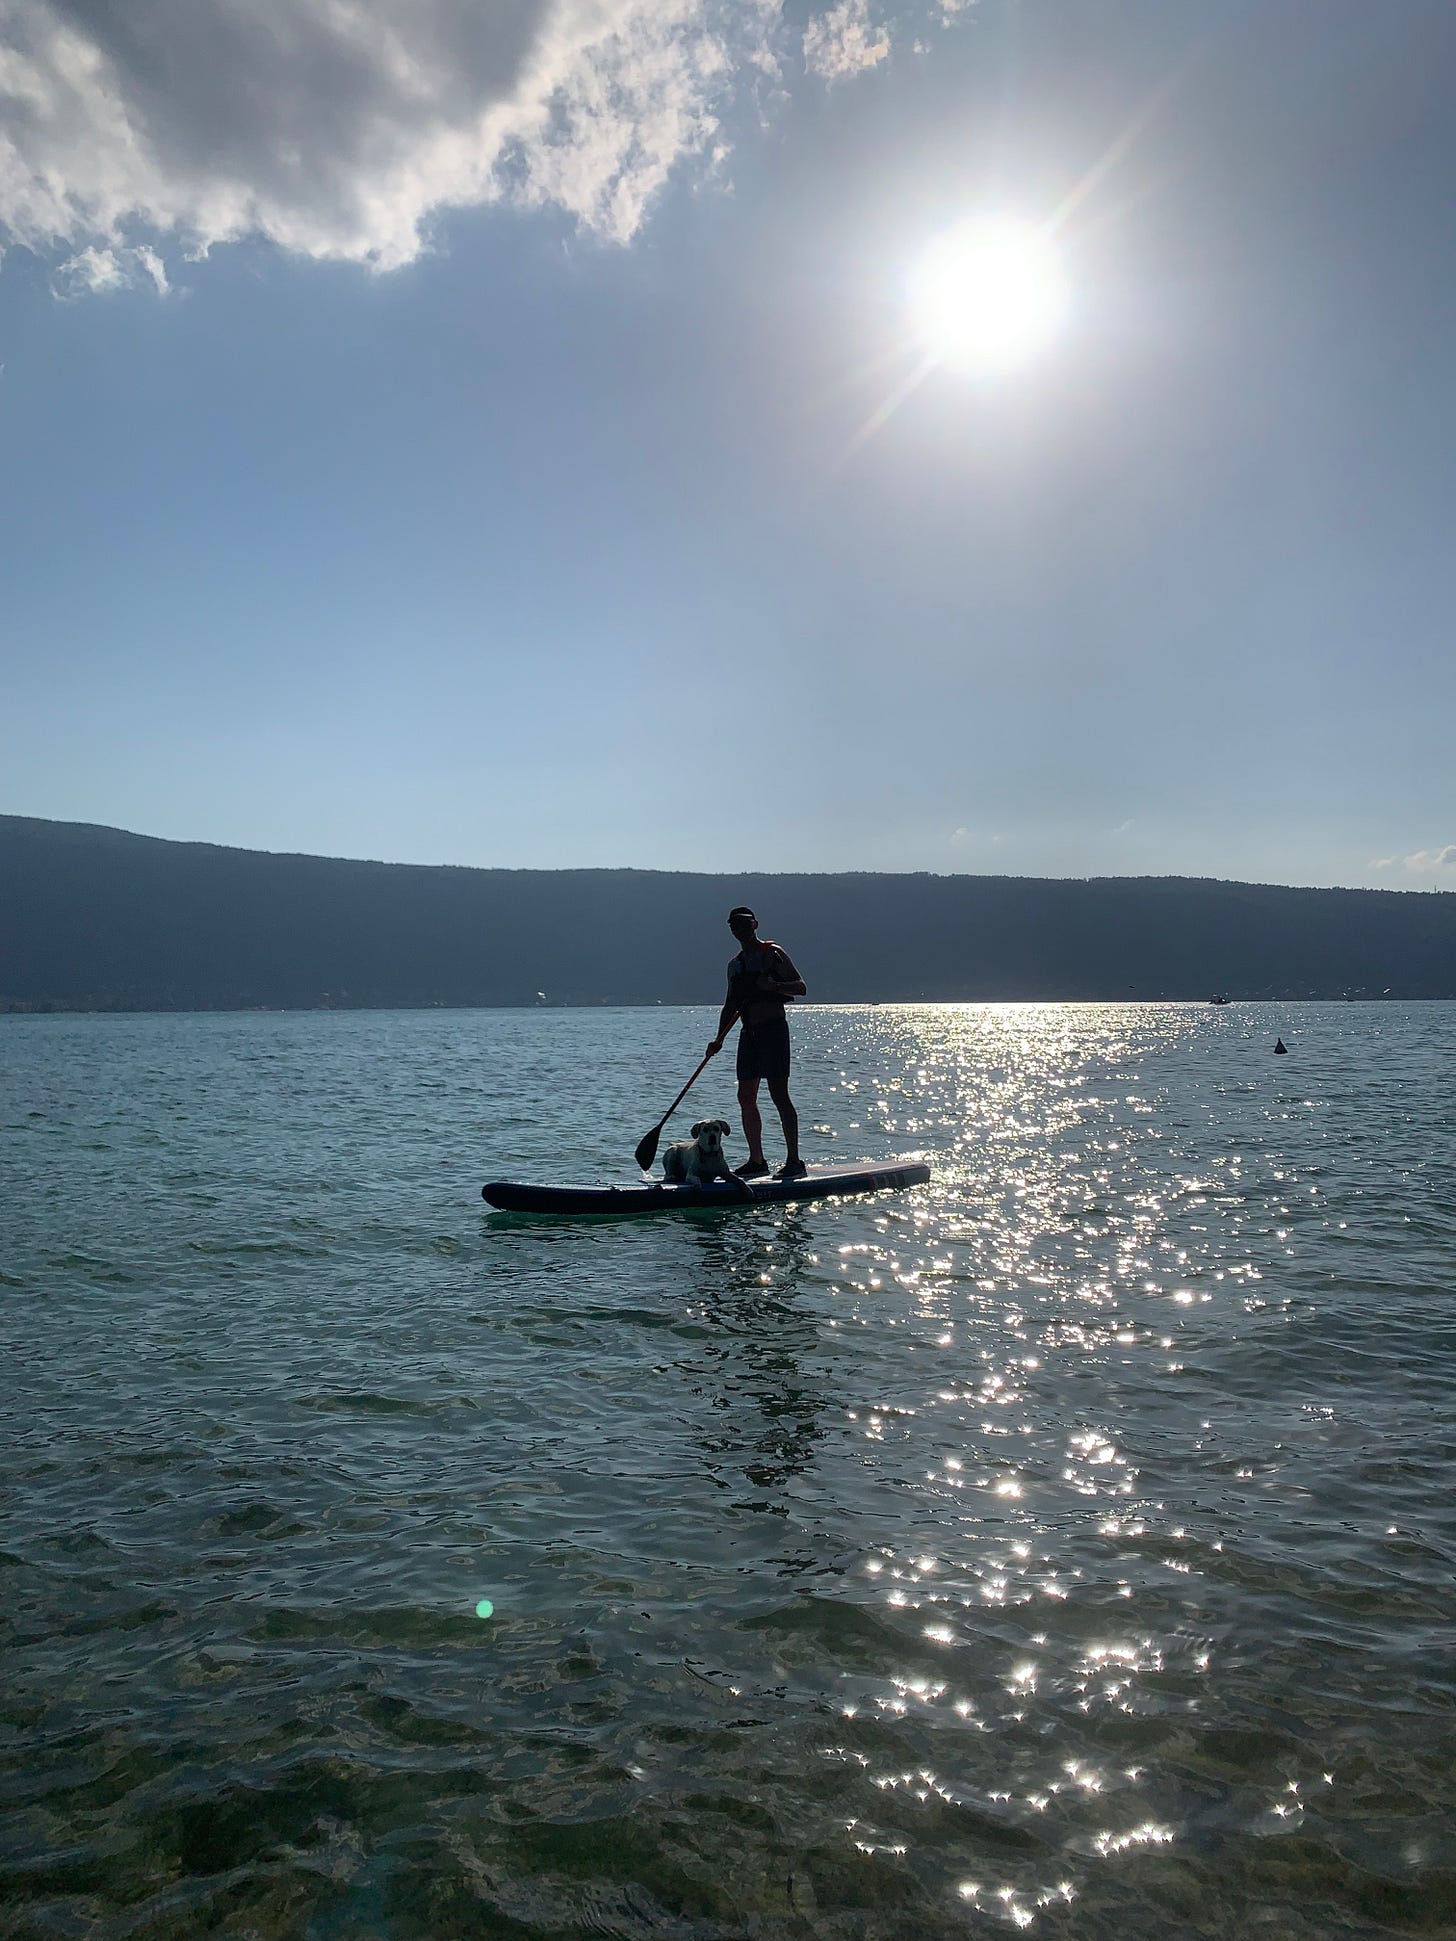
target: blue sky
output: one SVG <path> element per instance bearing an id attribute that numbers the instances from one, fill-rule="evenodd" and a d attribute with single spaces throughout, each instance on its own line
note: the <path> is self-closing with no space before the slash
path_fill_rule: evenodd
<path id="1" fill-rule="evenodd" d="M 487 865 L 1222 875 L 1272 881 L 1456 887 L 1452 505 L 1456 480 L 1455 12 L 1445 0 L 1044 0 L 771 6 L 752 0 L 262 1 L 245 17 L 219 0 L 20 0 L 0 16 L 0 363 L 0 810 L 278 850 Z M 979 214 L 1008 214 L 1053 237 L 1068 298 L 1057 334 L 1018 370 L 987 376 L 926 364 L 908 291 L 934 238 Z"/>

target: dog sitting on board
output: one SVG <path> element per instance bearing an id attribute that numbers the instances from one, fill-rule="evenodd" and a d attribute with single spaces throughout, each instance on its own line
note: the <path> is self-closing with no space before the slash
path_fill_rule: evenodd
<path id="1" fill-rule="evenodd" d="M 691 1128 L 692 1139 L 670 1145 L 663 1154 L 664 1179 L 667 1183 L 701 1185 L 720 1178 L 739 1188 L 746 1185 L 730 1168 L 723 1150 L 723 1138 L 732 1131 L 727 1121 L 716 1119 L 697 1122 Z"/>

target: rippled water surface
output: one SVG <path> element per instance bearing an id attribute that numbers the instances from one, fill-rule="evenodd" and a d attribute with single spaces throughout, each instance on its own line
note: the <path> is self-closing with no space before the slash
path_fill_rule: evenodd
<path id="1" fill-rule="evenodd" d="M 573 1224 L 516 1223 L 481 1208 L 485 1177 L 632 1178 L 631 1150 L 701 1054 L 712 1011 L 0 1018 L 0 1487 L 0 1934 L 566 1937 L 1333 1936 L 1456 1933 L 1456 1682 L 1451 1653 L 1455 1558 L 1456 1006 L 1355 1006 L 806 1008 L 795 1020 L 798 1090 L 811 1160 L 925 1154 L 932 1186 L 866 1202 Z M 732 1118 L 726 1058 L 693 1097 Z"/>

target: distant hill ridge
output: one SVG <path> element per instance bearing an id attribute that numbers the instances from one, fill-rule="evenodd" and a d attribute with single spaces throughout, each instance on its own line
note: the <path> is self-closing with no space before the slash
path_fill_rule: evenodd
<path id="1" fill-rule="evenodd" d="M 732 944 L 724 918 L 733 903 L 748 902 L 797 959 L 814 1001 L 1111 1000 L 1162 998 L 1339 996 L 1456 997 L 1456 894 L 1305 889 L 1183 878 L 1051 879 L 897 874 L 699 874 L 629 869 L 515 870 L 391 864 L 269 853 L 152 838 L 92 825 L 0 815 L 0 1011 L 128 1010 L 519 1005 L 523 1004 L 716 1003 Z"/>

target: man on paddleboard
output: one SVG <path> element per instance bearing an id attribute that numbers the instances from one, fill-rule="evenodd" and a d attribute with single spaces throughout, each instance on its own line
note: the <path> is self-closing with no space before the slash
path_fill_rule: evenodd
<path id="1" fill-rule="evenodd" d="M 785 1007 L 794 997 L 806 995 L 806 987 L 789 957 L 778 945 L 758 937 L 756 915 L 741 905 L 729 913 L 728 924 L 741 949 L 728 966 L 728 989 L 715 1037 L 707 1047 L 707 1056 L 717 1055 L 735 1019 L 742 1020 L 737 1055 L 738 1099 L 749 1152 L 747 1161 L 735 1170 L 740 1178 L 766 1177 L 770 1170 L 763 1151 L 762 1121 L 758 1103 L 760 1081 L 766 1081 L 785 1134 L 787 1161 L 776 1176 L 781 1179 L 800 1178 L 807 1171 L 799 1153 L 797 1113 L 789 1094 L 790 1044 Z"/>

